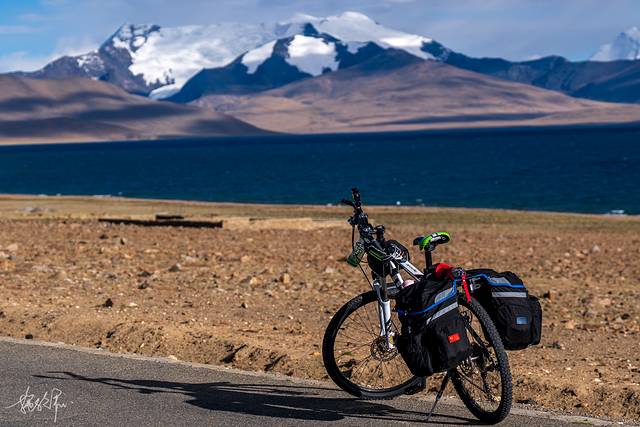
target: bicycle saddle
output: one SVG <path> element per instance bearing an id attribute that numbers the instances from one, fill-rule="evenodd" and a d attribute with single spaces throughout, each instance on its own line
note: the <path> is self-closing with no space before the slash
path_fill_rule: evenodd
<path id="1" fill-rule="evenodd" d="M 450 242 L 451 238 L 449 234 L 445 232 L 435 232 L 427 236 L 419 236 L 414 239 L 413 244 L 415 246 L 419 246 L 420 250 L 433 251 L 437 245 L 444 244 Z"/>

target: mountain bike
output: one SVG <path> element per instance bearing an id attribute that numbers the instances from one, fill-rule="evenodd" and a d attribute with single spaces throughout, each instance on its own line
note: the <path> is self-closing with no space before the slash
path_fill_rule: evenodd
<path id="1" fill-rule="evenodd" d="M 426 389 L 426 378 L 414 376 L 408 369 L 395 344 L 400 331 L 398 314 L 393 308 L 395 297 L 405 284 L 401 271 L 417 282 L 435 272 L 431 254 L 437 246 L 450 242 L 450 236 L 443 232 L 417 237 L 413 243 L 424 249 L 426 268 L 422 271 L 410 262 L 408 251 L 396 240 L 385 240 L 385 227 L 381 225 L 374 226 L 369 223 L 367 214 L 363 210 L 359 191 L 353 188 L 351 201 L 344 199 L 340 202 L 353 208 L 353 215 L 347 220 L 352 227 L 352 252 L 347 261 L 354 266 L 359 266 L 372 289 L 355 297 L 341 307 L 333 316 L 325 332 L 322 349 L 324 366 L 330 378 L 347 393 L 365 399 L 388 399 L 404 394 L 413 394 Z M 430 418 L 450 379 L 460 398 L 473 415 L 483 422 L 494 423 L 502 421 L 509 413 L 512 401 L 512 381 L 508 358 L 497 330 L 486 311 L 473 296 L 475 289 L 472 281 L 467 282 L 464 270 L 457 268 L 452 279 L 456 286 L 458 303 L 472 347 L 471 355 L 456 367 L 446 372 L 430 413 Z M 362 266 L 364 254 L 371 273 L 371 280 Z M 360 238 L 356 242 L 356 229 Z M 387 283 L 389 277 L 393 280 Z"/>

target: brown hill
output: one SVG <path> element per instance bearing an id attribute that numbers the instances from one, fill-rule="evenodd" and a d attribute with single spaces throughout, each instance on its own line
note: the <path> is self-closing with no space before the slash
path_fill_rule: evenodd
<path id="1" fill-rule="evenodd" d="M 263 134 L 262 130 L 232 117 L 222 114 L 194 107 L 160 102 L 129 94 L 120 88 L 103 82 L 88 79 L 40 80 L 14 76 L 0 75 L 0 144 L 16 143 L 71 142 L 169 138 L 167 137 L 246 135 Z"/>
<path id="2" fill-rule="evenodd" d="M 280 88 L 257 94 L 240 96 L 212 95 L 196 100 L 195 104 L 230 114 L 261 128 L 285 132 L 308 133 L 411 130 L 449 128 L 563 125 L 576 124 L 603 124 L 640 122 L 640 105 L 612 104 L 573 98 L 557 92 L 491 77 L 432 61 L 417 61 L 399 66 L 393 66 L 400 61 L 387 53 L 360 65 L 317 77 L 296 82 Z"/>

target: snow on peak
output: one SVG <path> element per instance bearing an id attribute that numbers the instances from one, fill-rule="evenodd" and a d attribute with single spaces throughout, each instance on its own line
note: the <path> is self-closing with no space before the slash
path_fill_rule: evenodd
<path id="1" fill-rule="evenodd" d="M 632 27 L 618 35 L 615 40 L 611 43 L 603 45 L 597 53 L 592 56 L 591 60 L 598 61 L 632 60 L 640 59 L 640 29 L 637 27 Z"/>
<path id="2" fill-rule="evenodd" d="M 290 64 L 296 67 L 301 71 L 314 76 L 321 75 L 327 68 L 334 72 L 338 67 L 338 63 L 336 57 L 337 53 L 335 43 L 327 41 L 321 38 L 301 35 L 295 35 L 291 41 L 288 48 L 289 57 L 285 60 Z"/>
<path id="3" fill-rule="evenodd" d="M 99 55 L 97 51 L 94 50 L 86 54 L 81 55 L 76 58 L 77 65 L 81 68 L 86 69 L 96 68 L 102 66 L 103 62 Z"/>
<path id="4" fill-rule="evenodd" d="M 421 50 L 424 43 L 431 43 L 432 39 L 422 36 L 403 32 L 387 28 L 359 12 L 348 11 L 336 16 L 318 17 L 302 14 L 297 14 L 287 23 L 280 24 L 280 28 L 286 28 L 289 32 L 297 26 L 298 32 L 307 24 L 311 24 L 318 32 L 330 35 L 348 44 L 351 51 L 357 50 L 358 43 L 373 42 L 384 48 L 395 48 L 404 50 L 423 59 L 433 59 L 432 55 Z"/>
<path id="5" fill-rule="evenodd" d="M 103 44 L 97 53 L 92 52 L 76 57 L 77 65 L 91 76 L 101 76 L 114 61 L 119 66 L 126 66 L 132 75 L 139 77 L 148 88 L 156 88 L 149 95 L 154 98 L 166 97 L 178 91 L 189 79 L 202 70 L 226 66 L 242 55 L 241 61 L 247 68 L 249 74 L 255 73 L 258 67 L 273 54 L 278 40 L 287 39 L 288 54 L 286 60 L 304 72 L 317 76 L 327 69 L 337 69 L 336 44 L 344 45 L 353 55 L 370 42 L 382 47 L 402 49 L 422 59 L 432 59 L 433 55 L 423 51 L 424 45 L 432 40 L 422 36 L 389 29 L 360 12 L 345 12 L 339 15 L 323 17 L 299 14 L 289 21 L 277 24 L 260 25 L 229 23 L 167 27 L 151 24 L 140 25 L 124 24 Z"/>
<path id="6" fill-rule="evenodd" d="M 193 76 L 205 68 L 214 68 L 224 66 L 246 51 L 274 39 L 274 31 L 262 25 L 256 25 L 229 23 L 206 25 L 195 25 L 176 27 L 142 26 L 124 25 L 113 37 L 113 46 L 128 50 L 132 62 L 129 68 L 133 75 L 141 75 L 148 85 L 160 84 L 164 86 L 151 93 L 151 97 L 165 97 L 177 91 Z"/>
<path id="7" fill-rule="evenodd" d="M 243 56 L 241 61 L 248 69 L 248 74 L 252 74 L 255 73 L 259 65 L 260 65 L 272 55 L 276 43 L 276 39 L 259 47 L 255 49 L 249 51 Z"/>

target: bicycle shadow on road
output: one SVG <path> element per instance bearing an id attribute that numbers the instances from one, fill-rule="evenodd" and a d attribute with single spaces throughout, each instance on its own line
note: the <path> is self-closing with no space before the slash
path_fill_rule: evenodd
<path id="1" fill-rule="evenodd" d="M 187 398 L 186 403 L 202 408 L 214 411 L 230 412 L 255 416 L 314 421 L 337 421 L 345 419 L 370 419 L 417 423 L 426 423 L 426 411 L 418 411 L 398 409 L 386 404 L 352 398 L 334 397 L 335 389 L 279 384 L 256 384 L 221 382 L 189 383 L 139 379 L 124 379 L 101 377 L 90 377 L 64 371 L 48 372 L 64 376 L 37 375 L 35 377 L 59 380 L 86 381 L 116 388 L 135 391 L 142 394 L 154 395 L 159 393 L 182 394 Z M 449 425 L 478 425 L 477 420 L 463 417 L 436 413 L 428 424 Z M 333 396 L 321 395 L 322 391 Z"/>

